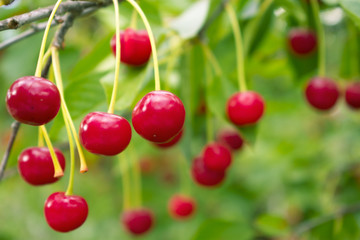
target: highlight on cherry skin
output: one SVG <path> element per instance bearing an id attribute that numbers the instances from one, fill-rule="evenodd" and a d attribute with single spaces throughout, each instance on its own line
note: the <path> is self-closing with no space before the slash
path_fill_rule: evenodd
<path id="1" fill-rule="evenodd" d="M 138 134 L 149 141 L 157 143 L 166 143 L 176 136 L 182 129 L 185 121 L 185 109 L 181 100 L 173 93 L 166 91 L 158 90 L 160 91 L 153 91 L 145 95 L 135 106 L 132 113 L 132 123 L 135 130 Z"/>
<path id="2" fill-rule="evenodd" d="M 60 179 L 54 177 L 54 168 L 52 160 L 49 149 L 45 147 L 31 147 L 22 151 L 18 158 L 18 169 L 21 176 L 26 182 L 32 185 L 36 186 L 48 184 L 53 183 Z M 65 170 L 65 158 L 62 152 L 58 149 L 54 148 L 54 150 L 60 165 L 63 171 Z"/>
<path id="3" fill-rule="evenodd" d="M 220 185 L 223 181 L 226 175 L 226 171 L 214 171 L 210 169 L 209 169 L 205 166 L 203 156 L 198 156 L 193 160 L 192 165 L 191 172 L 193 180 L 198 184 L 202 186 L 209 187 L 214 187 Z"/>
<path id="4" fill-rule="evenodd" d="M 218 142 L 228 147 L 231 151 L 235 151 L 239 150 L 243 147 L 244 143 L 244 139 L 241 136 L 237 131 L 237 130 L 230 128 L 226 128 L 219 130 L 217 134 L 217 142 Z"/>
<path id="5" fill-rule="evenodd" d="M 219 143 L 211 143 L 206 145 L 203 151 L 203 158 L 204 166 L 210 170 L 214 171 L 218 171 L 222 172 L 227 170 L 227 168 L 231 165 L 232 159 L 231 153 L 229 149 L 223 145 Z"/>
<path id="6" fill-rule="evenodd" d="M 80 196 L 74 195 L 67 195 L 63 192 L 55 192 L 48 197 L 45 203 L 44 210 L 44 214 L 47 222 L 50 227 L 56 231 L 61 232 L 68 232 L 76 229 L 82 225 L 86 221 L 88 214 L 88 205 L 85 199 Z"/>
<path id="7" fill-rule="evenodd" d="M 288 43 L 291 50 L 295 55 L 303 56 L 311 54 L 316 49 L 317 45 L 317 38 L 314 32 L 311 30 L 306 29 L 302 28 L 296 28 L 289 31 L 288 39 Z"/>
<path id="8" fill-rule="evenodd" d="M 360 109 L 360 82 L 353 82 L 355 83 L 351 83 L 346 87 L 345 94 L 345 99 L 348 106 L 353 109 Z"/>
<path id="9" fill-rule="evenodd" d="M 260 120 L 264 113 L 265 107 L 265 102 L 260 94 L 253 91 L 247 91 L 243 92 L 239 92 L 234 94 L 228 99 L 226 109 L 228 118 L 234 125 L 241 126 L 245 126 L 255 124 Z"/>
<path id="10" fill-rule="evenodd" d="M 6 99 L 6 106 L 8 111 L 13 118 L 22 123 L 37 126 L 45 124 L 51 121 L 57 114 L 60 108 L 60 94 L 55 84 L 44 78 L 32 76 L 25 76 L 16 80 L 10 87 L 7 92 Z"/>
<path id="11" fill-rule="evenodd" d="M 121 217 L 121 221 L 126 231 L 133 235 L 141 235 L 146 233 L 150 230 L 154 223 L 154 216 L 151 210 L 150 210 L 146 208 L 142 208 L 138 209 L 133 209 L 125 210 L 122 215 Z"/>
<path id="12" fill-rule="evenodd" d="M 120 33 L 121 55 L 121 62 L 131 66 L 140 66 L 146 64 L 149 60 L 152 51 L 149 36 L 146 30 L 136 30 L 128 28 Z M 114 55 L 116 55 L 116 35 L 114 35 L 110 43 L 111 48 Z"/>
<path id="13" fill-rule="evenodd" d="M 196 210 L 196 201 L 192 197 L 182 194 L 174 194 L 169 200 L 168 205 L 168 209 L 170 216 L 171 216 L 175 219 L 180 220 L 187 219 L 193 215 Z"/>
<path id="14" fill-rule="evenodd" d="M 324 77 L 313 77 L 307 84 L 305 91 L 305 96 L 309 104 L 313 107 L 319 110 L 324 111 L 331 109 L 336 103 L 339 97 L 340 93 L 337 85 L 332 79 Z"/>
<path id="15" fill-rule="evenodd" d="M 93 112 L 86 115 L 82 121 L 80 126 L 79 135 L 80 140 L 85 149 L 95 154 L 110 156 L 116 155 L 120 153 L 125 150 L 129 143 L 131 139 L 132 133 L 131 127 L 128 121 L 124 118 L 120 116 L 113 114 L 101 112 Z"/>

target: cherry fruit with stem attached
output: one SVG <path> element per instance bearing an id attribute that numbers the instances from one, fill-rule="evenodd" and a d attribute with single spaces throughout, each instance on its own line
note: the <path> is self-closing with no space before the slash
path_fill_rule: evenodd
<path id="1" fill-rule="evenodd" d="M 80 196 L 72 195 L 67 195 L 63 192 L 56 192 L 49 196 L 45 203 L 44 212 L 46 220 L 50 227 L 59 232 L 68 232 L 73 230 L 81 226 L 85 221 L 88 215 L 88 206 L 86 200 Z"/>
<path id="2" fill-rule="evenodd" d="M 7 92 L 6 101 L 6 105 L 9 113 L 18 121 L 22 123 L 38 126 L 45 124 L 52 120 L 57 114 L 60 108 L 60 94 L 57 87 L 51 82 L 44 78 L 32 76 L 26 76 L 18 79 L 12 84 Z"/>
<path id="3" fill-rule="evenodd" d="M 26 149 L 19 155 L 18 162 L 18 169 L 22 178 L 30 184 L 35 186 L 47 184 L 55 182 L 60 179 L 54 177 L 54 168 L 52 159 L 48 148 L 44 147 L 31 147 Z M 63 171 L 64 171 L 65 167 L 65 158 L 62 152 L 58 149 L 54 149 L 58 160 Z"/>
<path id="4" fill-rule="evenodd" d="M 123 214 L 121 220 L 123 224 L 123 225 L 128 232 L 134 235 L 140 235 L 145 233 L 149 231 L 153 225 L 154 223 L 154 218 L 153 214 L 150 210 L 145 208 L 140 208 L 142 209 L 136 209 L 126 210 Z"/>
<path id="5" fill-rule="evenodd" d="M 339 95 L 339 90 L 336 84 L 332 79 L 324 77 L 314 77 L 308 82 L 306 87 L 305 94 L 306 98 L 310 105 L 319 110 L 328 110 L 332 108 L 336 103 L 340 94 Z"/>
<path id="6" fill-rule="evenodd" d="M 133 66 L 139 66 L 143 65 L 148 62 L 152 51 L 149 36 L 146 30 L 136 30 L 129 28 L 124 31 L 120 33 L 121 55 L 121 62 Z M 115 56 L 116 53 L 116 36 L 114 35 L 110 43 L 112 51 Z"/>
<path id="7" fill-rule="evenodd" d="M 165 143 L 169 141 L 179 133 L 183 127 L 185 119 L 185 109 L 183 103 L 177 96 L 170 92 L 158 90 L 159 91 L 153 91 L 145 95 L 136 105 L 132 114 L 132 124 L 137 133 L 149 141 L 157 143 Z"/>
<path id="8" fill-rule="evenodd" d="M 186 219 L 192 216 L 196 209 L 196 203 L 194 199 L 192 197 L 181 194 L 177 194 L 173 196 L 169 199 L 168 205 L 168 209 L 171 216 L 175 219 L 180 219 L 178 220 Z"/>
<path id="9" fill-rule="evenodd" d="M 130 142 L 132 133 L 131 132 L 131 127 L 128 121 L 124 118 L 114 114 L 101 112 L 93 112 L 86 115 L 82 121 L 80 126 L 80 130 L 79 134 L 82 145 L 89 151 L 93 153 L 98 154 L 110 156 L 118 154 L 126 148 Z"/>

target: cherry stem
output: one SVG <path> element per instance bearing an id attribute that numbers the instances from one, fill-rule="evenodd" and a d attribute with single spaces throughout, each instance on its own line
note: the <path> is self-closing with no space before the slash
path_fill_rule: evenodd
<path id="1" fill-rule="evenodd" d="M 82 148 L 79 141 L 76 130 L 69 111 L 66 104 L 63 91 L 63 87 L 61 73 L 59 58 L 58 50 L 55 46 L 51 48 L 52 53 L 53 69 L 54 67 L 55 80 L 60 93 L 61 103 L 63 105 L 65 113 L 65 117 L 67 118 L 69 125 L 71 131 L 74 138 L 75 142 L 77 148 L 80 161 L 80 172 L 83 173 L 88 171 L 87 165 Z"/>
<path id="2" fill-rule="evenodd" d="M 144 13 L 138 4 L 133 0 L 127 0 L 136 10 L 142 19 L 143 22 L 148 33 L 151 45 L 153 56 L 154 67 L 155 85 L 155 90 L 161 90 L 160 79 L 159 69 L 158 58 L 157 53 L 155 40 L 154 35 L 152 31 L 149 23 Z"/>
<path id="3" fill-rule="evenodd" d="M 204 52 L 206 58 L 208 59 L 214 70 L 216 75 L 218 76 L 222 76 L 223 74 L 222 70 L 219 63 L 217 59 L 211 50 L 207 45 L 202 43 L 201 45 Z"/>
<path id="4" fill-rule="evenodd" d="M 138 15 L 136 10 L 134 9 L 132 13 L 130 24 L 130 28 L 135 29 L 136 31 L 137 27 L 137 17 Z"/>
<path id="5" fill-rule="evenodd" d="M 318 54 L 318 72 L 319 76 L 325 76 L 326 72 L 326 51 L 325 32 L 323 26 L 321 23 L 320 14 L 320 12 L 318 0 L 310 0 L 316 27 L 318 42 L 318 49 L 319 47 Z"/>
<path id="6" fill-rule="evenodd" d="M 137 157 L 136 157 L 134 148 L 131 146 L 130 146 L 129 151 L 131 160 L 132 160 L 133 181 L 134 191 L 134 205 L 137 207 L 141 207 L 142 205 L 142 190 L 141 192 L 142 187 L 141 174 L 138 161 L 137 162 Z"/>
<path id="7" fill-rule="evenodd" d="M 351 19 L 348 19 L 347 22 L 347 26 L 349 34 L 350 44 L 350 52 L 354 53 L 356 55 L 354 56 L 358 56 L 359 48 L 358 44 L 357 31 L 358 33 L 357 28 L 356 26 Z M 354 77 L 359 77 L 359 57 L 356 57 L 350 62 L 352 63 L 351 72 Z"/>
<path id="8" fill-rule="evenodd" d="M 58 159 L 56 155 L 53 147 L 48 134 L 45 126 L 43 125 L 41 125 L 40 128 L 42 131 L 43 136 L 50 152 L 51 157 L 53 162 L 54 168 L 54 177 L 60 177 L 64 175 L 63 171 L 59 163 Z"/>
<path id="9" fill-rule="evenodd" d="M 120 154 L 119 157 L 120 164 L 122 177 L 123 189 L 123 194 L 124 210 L 126 210 L 130 208 L 131 206 L 131 200 L 130 183 L 129 179 L 127 158 Z"/>
<path id="10" fill-rule="evenodd" d="M 65 195 L 72 195 L 73 193 L 74 178 L 75 166 L 75 149 L 74 142 L 72 137 L 68 119 L 67 119 L 66 115 L 66 111 L 64 105 L 62 105 L 62 111 L 66 129 L 68 137 L 69 142 L 70 156 L 70 173 L 68 185 Z"/>
<path id="11" fill-rule="evenodd" d="M 35 75 L 36 77 L 40 77 L 41 76 L 41 72 L 42 66 L 46 43 L 49 32 L 51 25 L 52 22 L 55 16 L 55 14 L 62 1 L 63 0 L 58 0 L 55 5 L 48 20 L 47 25 L 45 29 L 41 45 L 38 59 L 36 68 Z"/>
<path id="12" fill-rule="evenodd" d="M 42 131 L 40 126 L 38 129 L 38 147 L 43 147 L 44 145 L 44 141 Z"/>
<path id="13" fill-rule="evenodd" d="M 247 89 L 245 77 L 245 68 L 244 55 L 242 38 L 240 25 L 239 25 L 236 14 L 235 10 L 231 4 L 227 3 L 225 6 L 225 9 L 229 17 L 233 32 L 234 33 L 236 50 L 237 66 L 238 79 L 240 90 L 241 92 L 247 91 Z"/>
<path id="14" fill-rule="evenodd" d="M 209 104 L 207 104 L 206 107 L 206 128 L 207 142 L 212 142 L 214 138 L 214 132 L 213 127 L 212 116 L 211 112 L 209 108 Z M 205 68 L 206 72 L 205 79 L 206 77 L 206 85 L 208 86 L 212 85 L 213 77 L 210 66 L 207 64 Z M 207 89 L 206 90 L 206 97 L 208 100 L 209 96 L 209 93 Z M 207 103 L 209 102 L 207 101 L 206 101 Z"/>
<path id="15" fill-rule="evenodd" d="M 118 87 L 119 78 L 120 66 L 121 47 L 120 36 L 120 20 L 119 7 L 118 0 L 113 0 L 113 2 L 115 13 L 115 22 L 116 34 L 115 32 L 116 39 L 116 43 L 115 47 L 116 51 L 115 56 L 116 63 L 115 68 L 115 75 L 114 79 L 113 88 L 111 99 L 109 107 L 108 112 L 109 113 L 113 114 L 114 112 Z"/>

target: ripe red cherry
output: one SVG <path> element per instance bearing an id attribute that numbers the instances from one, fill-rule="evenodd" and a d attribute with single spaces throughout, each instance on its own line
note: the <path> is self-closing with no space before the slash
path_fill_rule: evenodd
<path id="1" fill-rule="evenodd" d="M 164 143 L 155 143 L 155 145 L 161 148 L 169 148 L 175 145 L 179 142 L 182 137 L 183 133 L 183 130 L 182 129 L 179 133 L 168 142 Z"/>
<path id="2" fill-rule="evenodd" d="M 201 185 L 206 186 L 215 186 L 221 183 L 225 177 L 225 171 L 214 171 L 209 169 L 204 165 L 203 158 L 202 156 L 195 158 L 192 165 L 192 176 L 195 182 L 196 182 Z"/>
<path id="3" fill-rule="evenodd" d="M 144 96 L 136 105 L 132 114 L 132 120 L 133 126 L 137 133 L 147 140 L 158 143 L 164 143 L 169 141 L 179 133 L 183 127 L 185 119 L 185 109 L 181 100 L 175 95 L 167 91 L 152 91 Z"/>
<path id="4" fill-rule="evenodd" d="M 295 54 L 300 55 L 305 55 L 309 54 L 314 51 L 317 45 L 317 39 L 315 33 L 310 30 L 298 28 L 296 29 L 292 29 L 289 33 L 288 39 L 289 45 L 291 49 Z"/>
<path id="5" fill-rule="evenodd" d="M 140 235 L 145 233 L 149 231 L 152 226 L 154 221 L 154 217 L 152 212 L 147 209 L 144 208 L 140 209 L 134 209 L 125 211 L 122 216 L 122 222 L 126 230 L 130 233 L 134 235 Z"/>
<path id="6" fill-rule="evenodd" d="M 238 126 L 243 126 L 257 123 L 260 119 L 264 113 L 265 103 L 261 95 L 255 92 L 251 91 L 247 91 L 245 92 L 239 92 L 232 95 L 227 102 L 227 114 L 232 123 Z"/>
<path id="7" fill-rule="evenodd" d="M 118 154 L 124 150 L 128 145 L 131 139 L 131 127 L 126 119 L 117 115 L 108 113 L 100 112 L 93 112 L 86 115 L 82 121 L 80 127 L 79 137 L 82 144 L 87 150 L 93 153 L 98 154 L 110 156 Z"/>
<path id="8" fill-rule="evenodd" d="M 59 178 L 54 178 L 54 169 L 52 159 L 48 148 L 44 147 L 32 147 L 26 149 L 19 155 L 18 162 L 18 169 L 23 179 L 30 184 L 37 186 L 38 185 L 42 185 L 51 183 L 56 182 Z M 65 158 L 61 151 L 55 148 L 55 152 L 61 167 L 64 171 L 65 167 Z"/>
<path id="9" fill-rule="evenodd" d="M 6 103 L 8 111 L 12 116 L 13 118 L 22 123 L 38 126 L 45 124 L 52 120 L 58 113 L 60 106 L 60 94 L 57 87 L 51 82 L 44 78 L 32 76 L 26 76 L 18 79 L 11 85 L 7 92 Z"/>
<path id="10" fill-rule="evenodd" d="M 80 196 L 72 195 L 67 195 L 63 192 L 56 192 L 49 196 L 45 203 L 44 212 L 46 220 L 50 227 L 59 232 L 68 232 L 73 230 L 81 226 L 85 221 L 88 215 L 88 206 L 86 200 Z"/>
<path id="11" fill-rule="evenodd" d="M 354 82 L 356 83 L 351 83 L 351 84 L 347 86 L 345 94 L 345 99 L 348 106 L 354 109 L 359 109 L 360 107 L 360 82 Z"/>
<path id="12" fill-rule="evenodd" d="M 147 31 L 143 30 L 139 30 L 137 31 L 129 28 L 124 31 L 120 33 L 121 53 L 121 62 L 130 65 L 135 66 L 139 66 L 147 63 L 150 57 L 152 51 L 149 37 Z M 116 52 L 116 35 L 114 35 L 111 41 L 111 45 L 112 51 L 115 56 Z"/>
<path id="13" fill-rule="evenodd" d="M 305 93 L 307 101 L 315 108 L 321 110 L 328 110 L 333 107 L 336 103 L 339 96 L 339 91 L 337 86 L 335 82 L 332 80 L 328 78 L 322 77 L 313 77 L 308 83 L 306 87 Z"/>
<path id="14" fill-rule="evenodd" d="M 232 158 L 231 153 L 228 148 L 223 145 L 219 143 L 212 143 L 207 145 L 204 149 L 203 154 L 203 159 L 205 167 L 209 169 L 214 171 L 218 171 L 222 172 L 226 170 L 230 165 L 232 161 Z"/>
<path id="15" fill-rule="evenodd" d="M 217 135 L 217 140 L 218 142 L 223 144 L 226 146 L 230 149 L 234 151 L 241 149 L 244 143 L 244 141 L 240 135 L 236 130 L 232 129 L 223 129 L 219 131 Z"/>
<path id="16" fill-rule="evenodd" d="M 185 219 L 191 216 L 194 212 L 196 208 L 196 204 L 195 200 L 191 197 L 183 195 L 177 194 L 170 198 L 168 205 L 168 209 L 171 216 L 176 219 Z"/>

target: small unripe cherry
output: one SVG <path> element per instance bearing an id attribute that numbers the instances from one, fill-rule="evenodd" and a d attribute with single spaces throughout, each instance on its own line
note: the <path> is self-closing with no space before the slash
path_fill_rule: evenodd
<path id="1" fill-rule="evenodd" d="M 122 214 L 121 221 L 124 227 L 127 231 L 133 235 L 141 235 L 149 231 L 153 225 L 154 223 L 154 218 L 153 214 L 150 210 L 145 208 L 140 208 L 142 209 L 135 209 L 127 210 Z"/>
<path id="2" fill-rule="evenodd" d="M 85 221 L 88 215 L 88 206 L 86 200 L 80 196 L 74 195 L 67 195 L 63 192 L 57 192 L 50 195 L 47 199 L 45 203 L 44 212 L 46 220 L 50 227 L 59 232 L 68 232 L 74 230 L 82 225 Z"/>
<path id="3" fill-rule="evenodd" d="M 223 144 L 233 151 L 239 150 L 243 147 L 244 143 L 244 141 L 240 134 L 234 129 L 229 129 L 231 128 L 227 129 L 222 129 L 218 132 L 217 136 L 217 140 L 218 142 Z"/>
<path id="4" fill-rule="evenodd" d="M 192 216 L 196 209 L 196 203 L 194 199 L 192 197 L 181 194 L 176 194 L 171 197 L 168 203 L 168 210 L 170 215 L 175 219 L 181 220 L 186 219 Z"/>
<path id="5" fill-rule="evenodd" d="M 328 110 L 332 108 L 336 103 L 340 94 L 339 95 L 339 90 L 336 84 L 332 79 L 324 77 L 313 77 L 307 84 L 305 91 L 305 95 L 308 102 L 311 105 L 315 108 L 319 110 Z"/>
<path id="6" fill-rule="evenodd" d="M 353 109 L 359 109 L 360 107 L 360 82 L 350 83 L 346 88 L 345 95 L 345 99 L 348 106 Z"/>
<path id="7" fill-rule="evenodd" d="M 238 126 L 243 126 L 255 124 L 260 120 L 263 115 L 265 107 L 265 103 L 261 95 L 255 92 L 251 91 L 246 91 L 244 92 L 239 92 L 234 94 L 228 99 L 226 108 L 228 117 L 232 123 Z"/>
<path id="8" fill-rule="evenodd" d="M 292 29 L 289 33 L 288 40 L 290 48 L 292 52 L 298 55 L 307 55 L 313 52 L 315 49 L 317 45 L 317 40 L 316 36 L 314 32 L 310 30 L 299 28 L 295 28 L 297 29 Z"/>
<path id="9" fill-rule="evenodd" d="M 228 148 L 223 145 L 219 143 L 211 143 L 206 145 L 203 151 L 203 156 L 204 166 L 209 169 L 214 171 L 218 171 L 222 172 L 226 170 L 230 165 L 232 161 L 232 158 L 231 153 Z"/>
<path id="10" fill-rule="evenodd" d="M 207 168 L 204 163 L 203 158 L 204 157 L 200 156 L 195 158 L 192 164 L 192 168 L 191 171 L 193 179 L 196 183 L 201 184 L 199 185 L 210 187 L 219 185 L 223 180 L 225 177 L 225 171 L 214 171 L 212 170 Z"/>
<path id="11" fill-rule="evenodd" d="M 183 127 L 185 119 L 185 109 L 183 103 L 177 96 L 170 92 L 166 91 L 152 91 L 144 96 L 136 105 L 133 110 L 132 117 L 132 123 L 135 130 L 142 137 L 152 142 L 159 143 L 165 143 L 169 141 L 179 133 Z"/>
<path id="12" fill-rule="evenodd" d="M 44 78 L 32 76 L 26 76 L 18 79 L 11 85 L 7 92 L 6 101 L 7 110 L 13 118 L 22 123 L 37 126 L 45 124 L 52 120 L 57 114 L 60 108 L 60 94 L 57 87 L 51 82 Z"/>
<path id="13" fill-rule="evenodd" d="M 140 66 L 148 62 L 151 55 L 151 50 L 152 52 L 150 40 L 148 34 L 146 30 L 136 30 L 129 28 L 120 33 L 121 55 L 121 62 L 133 66 Z M 116 51 L 116 36 L 114 35 L 110 43 L 112 51 L 115 57 Z"/>

